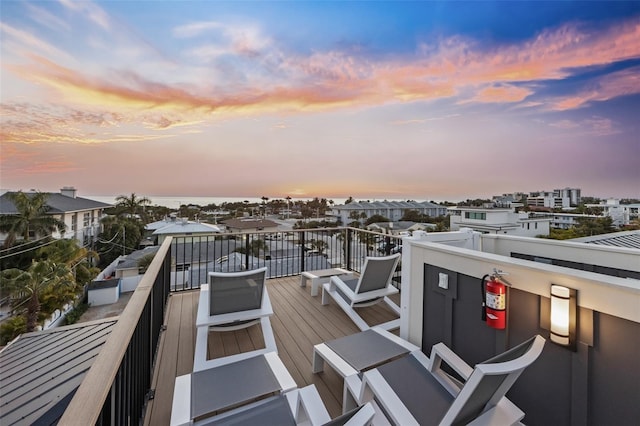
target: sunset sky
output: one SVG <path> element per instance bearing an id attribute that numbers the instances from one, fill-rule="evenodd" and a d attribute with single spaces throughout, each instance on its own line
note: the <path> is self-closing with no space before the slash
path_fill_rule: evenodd
<path id="1" fill-rule="evenodd" d="M 456 200 L 513 192 L 580 187 L 584 196 L 640 198 L 640 2 L 552 1 L 548 2 L 310 1 L 19 1 L 3 0 L 0 6 L 1 79 L 0 84 L 0 189 L 57 191 L 64 186 L 75 186 L 81 196 L 135 193 L 144 196 L 283 197 L 343 197 L 387 199 Z"/>

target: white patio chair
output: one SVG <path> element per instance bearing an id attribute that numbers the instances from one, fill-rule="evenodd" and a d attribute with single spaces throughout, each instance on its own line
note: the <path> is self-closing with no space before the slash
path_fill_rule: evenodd
<path id="1" fill-rule="evenodd" d="M 524 413 L 504 396 L 524 370 L 536 360 L 543 350 L 545 339 L 537 335 L 517 346 L 472 368 L 442 343 L 433 346 L 430 358 L 418 351 L 364 373 L 361 382 L 356 374 L 345 379 L 345 391 L 352 399 L 345 409 L 354 403 L 359 405 L 366 402 L 375 401 L 393 424 L 407 425 L 493 424 L 498 425 L 518 423 L 524 417 Z M 462 383 L 440 368 L 443 360 L 463 379 Z"/>
<path id="2" fill-rule="evenodd" d="M 329 303 L 328 295 L 332 297 L 335 301 L 362 331 L 371 328 L 357 312 L 356 308 L 366 307 L 384 301 L 399 317 L 401 309 L 388 297 L 399 292 L 391 283 L 392 277 L 402 254 L 398 253 L 390 256 L 378 257 L 367 257 L 361 274 L 358 279 L 344 280 L 338 276 L 331 277 L 330 282 L 323 285 L 322 304 L 325 305 Z M 400 322 L 399 318 L 377 326 L 387 330 L 391 330 L 399 327 Z"/>
<path id="3" fill-rule="evenodd" d="M 331 424 L 331 419 L 314 385 L 298 389 L 294 380 L 276 353 L 271 352 L 252 356 L 243 360 L 228 362 L 208 369 L 177 377 L 175 382 L 170 425 L 174 426 L 183 425 L 240 425 Z M 353 425 L 366 425 L 374 415 L 373 405 L 365 403 L 365 407 L 359 407 L 353 412 L 347 414 L 347 419 L 352 423 L 339 423 Z"/>
<path id="4" fill-rule="evenodd" d="M 207 344 L 209 331 L 233 331 L 252 326 L 259 323 L 264 337 L 265 348 L 232 356 L 231 360 L 238 360 L 258 354 L 277 351 L 275 339 L 269 318 L 273 312 L 266 286 L 266 279 L 267 267 L 258 269 L 239 272 L 209 272 L 209 284 L 201 285 L 196 321 L 197 330 L 194 363 L 194 371 L 205 369 L 229 361 L 207 360 Z"/>

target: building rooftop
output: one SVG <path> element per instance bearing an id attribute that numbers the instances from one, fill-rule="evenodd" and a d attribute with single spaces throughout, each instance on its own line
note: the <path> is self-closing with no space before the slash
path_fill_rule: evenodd
<path id="1" fill-rule="evenodd" d="M 0 384 L 0 393 L 2 400 L 0 414 L 0 424 L 8 425 L 15 424 L 53 424 L 65 409 L 101 349 L 117 320 L 113 318 L 57 328 L 47 331 L 24 334 L 20 336 L 0 352 L 0 369 L 2 373 Z"/>
<path id="2" fill-rule="evenodd" d="M 640 249 L 640 230 L 636 230 L 634 231 L 626 231 L 615 233 L 585 237 L 569 240 L 573 242 L 580 242 L 598 245 L 619 247 Z"/>
<path id="3" fill-rule="evenodd" d="M 59 193 L 52 193 L 48 193 L 47 205 L 50 207 L 49 214 L 58 214 L 62 213 L 97 209 L 108 208 L 112 206 L 109 204 L 81 197 L 73 197 Z M 8 192 L 0 195 L 0 214 L 19 214 L 15 206 L 8 195 L 12 192 Z"/>

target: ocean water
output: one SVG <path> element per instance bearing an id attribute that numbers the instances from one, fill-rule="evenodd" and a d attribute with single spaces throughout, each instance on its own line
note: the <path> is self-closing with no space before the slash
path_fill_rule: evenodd
<path id="1" fill-rule="evenodd" d="M 154 196 L 145 196 L 151 200 L 151 205 L 165 206 L 173 209 L 177 209 L 182 205 L 187 205 L 192 204 L 202 206 L 214 203 L 219 206 L 224 202 L 241 202 L 248 201 L 251 203 L 262 203 L 261 198 L 241 197 L 190 197 L 186 196 L 182 197 Z M 80 195 L 84 198 L 111 204 L 115 204 L 115 200 L 117 196 L 88 196 Z M 345 204 L 346 198 L 326 198 L 334 201 L 335 205 Z M 314 198 L 292 198 L 291 201 L 309 201 Z"/>

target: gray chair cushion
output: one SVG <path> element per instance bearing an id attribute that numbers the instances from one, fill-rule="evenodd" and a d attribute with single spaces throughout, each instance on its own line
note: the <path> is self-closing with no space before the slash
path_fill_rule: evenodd
<path id="1" fill-rule="evenodd" d="M 203 425 L 228 426 L 279 426 L 296 425 L 295 419 L 294 419 L 285 396 L 276 396 L 265 400 L 247 410 L 240 411 L 221 419 L 213 419 L 203 422 Z"/>
<path id="2" fill-rule="evenodd" d="M 212 415 L 220 410 L 261 397 L 267 396 L 281 390 L 279 383 L 264 356 L 257 356 L 248 359 L 192 373 L 191 384 L 191 417 L 196 419 Z"/>
<path id="3" fill-rule="evenodd" d="M 421 426 L 425 426 L 438 424 L 448 410 L 454 398 L 413 356 L 407 355 L 377 368 L 377 369 Z"/>

